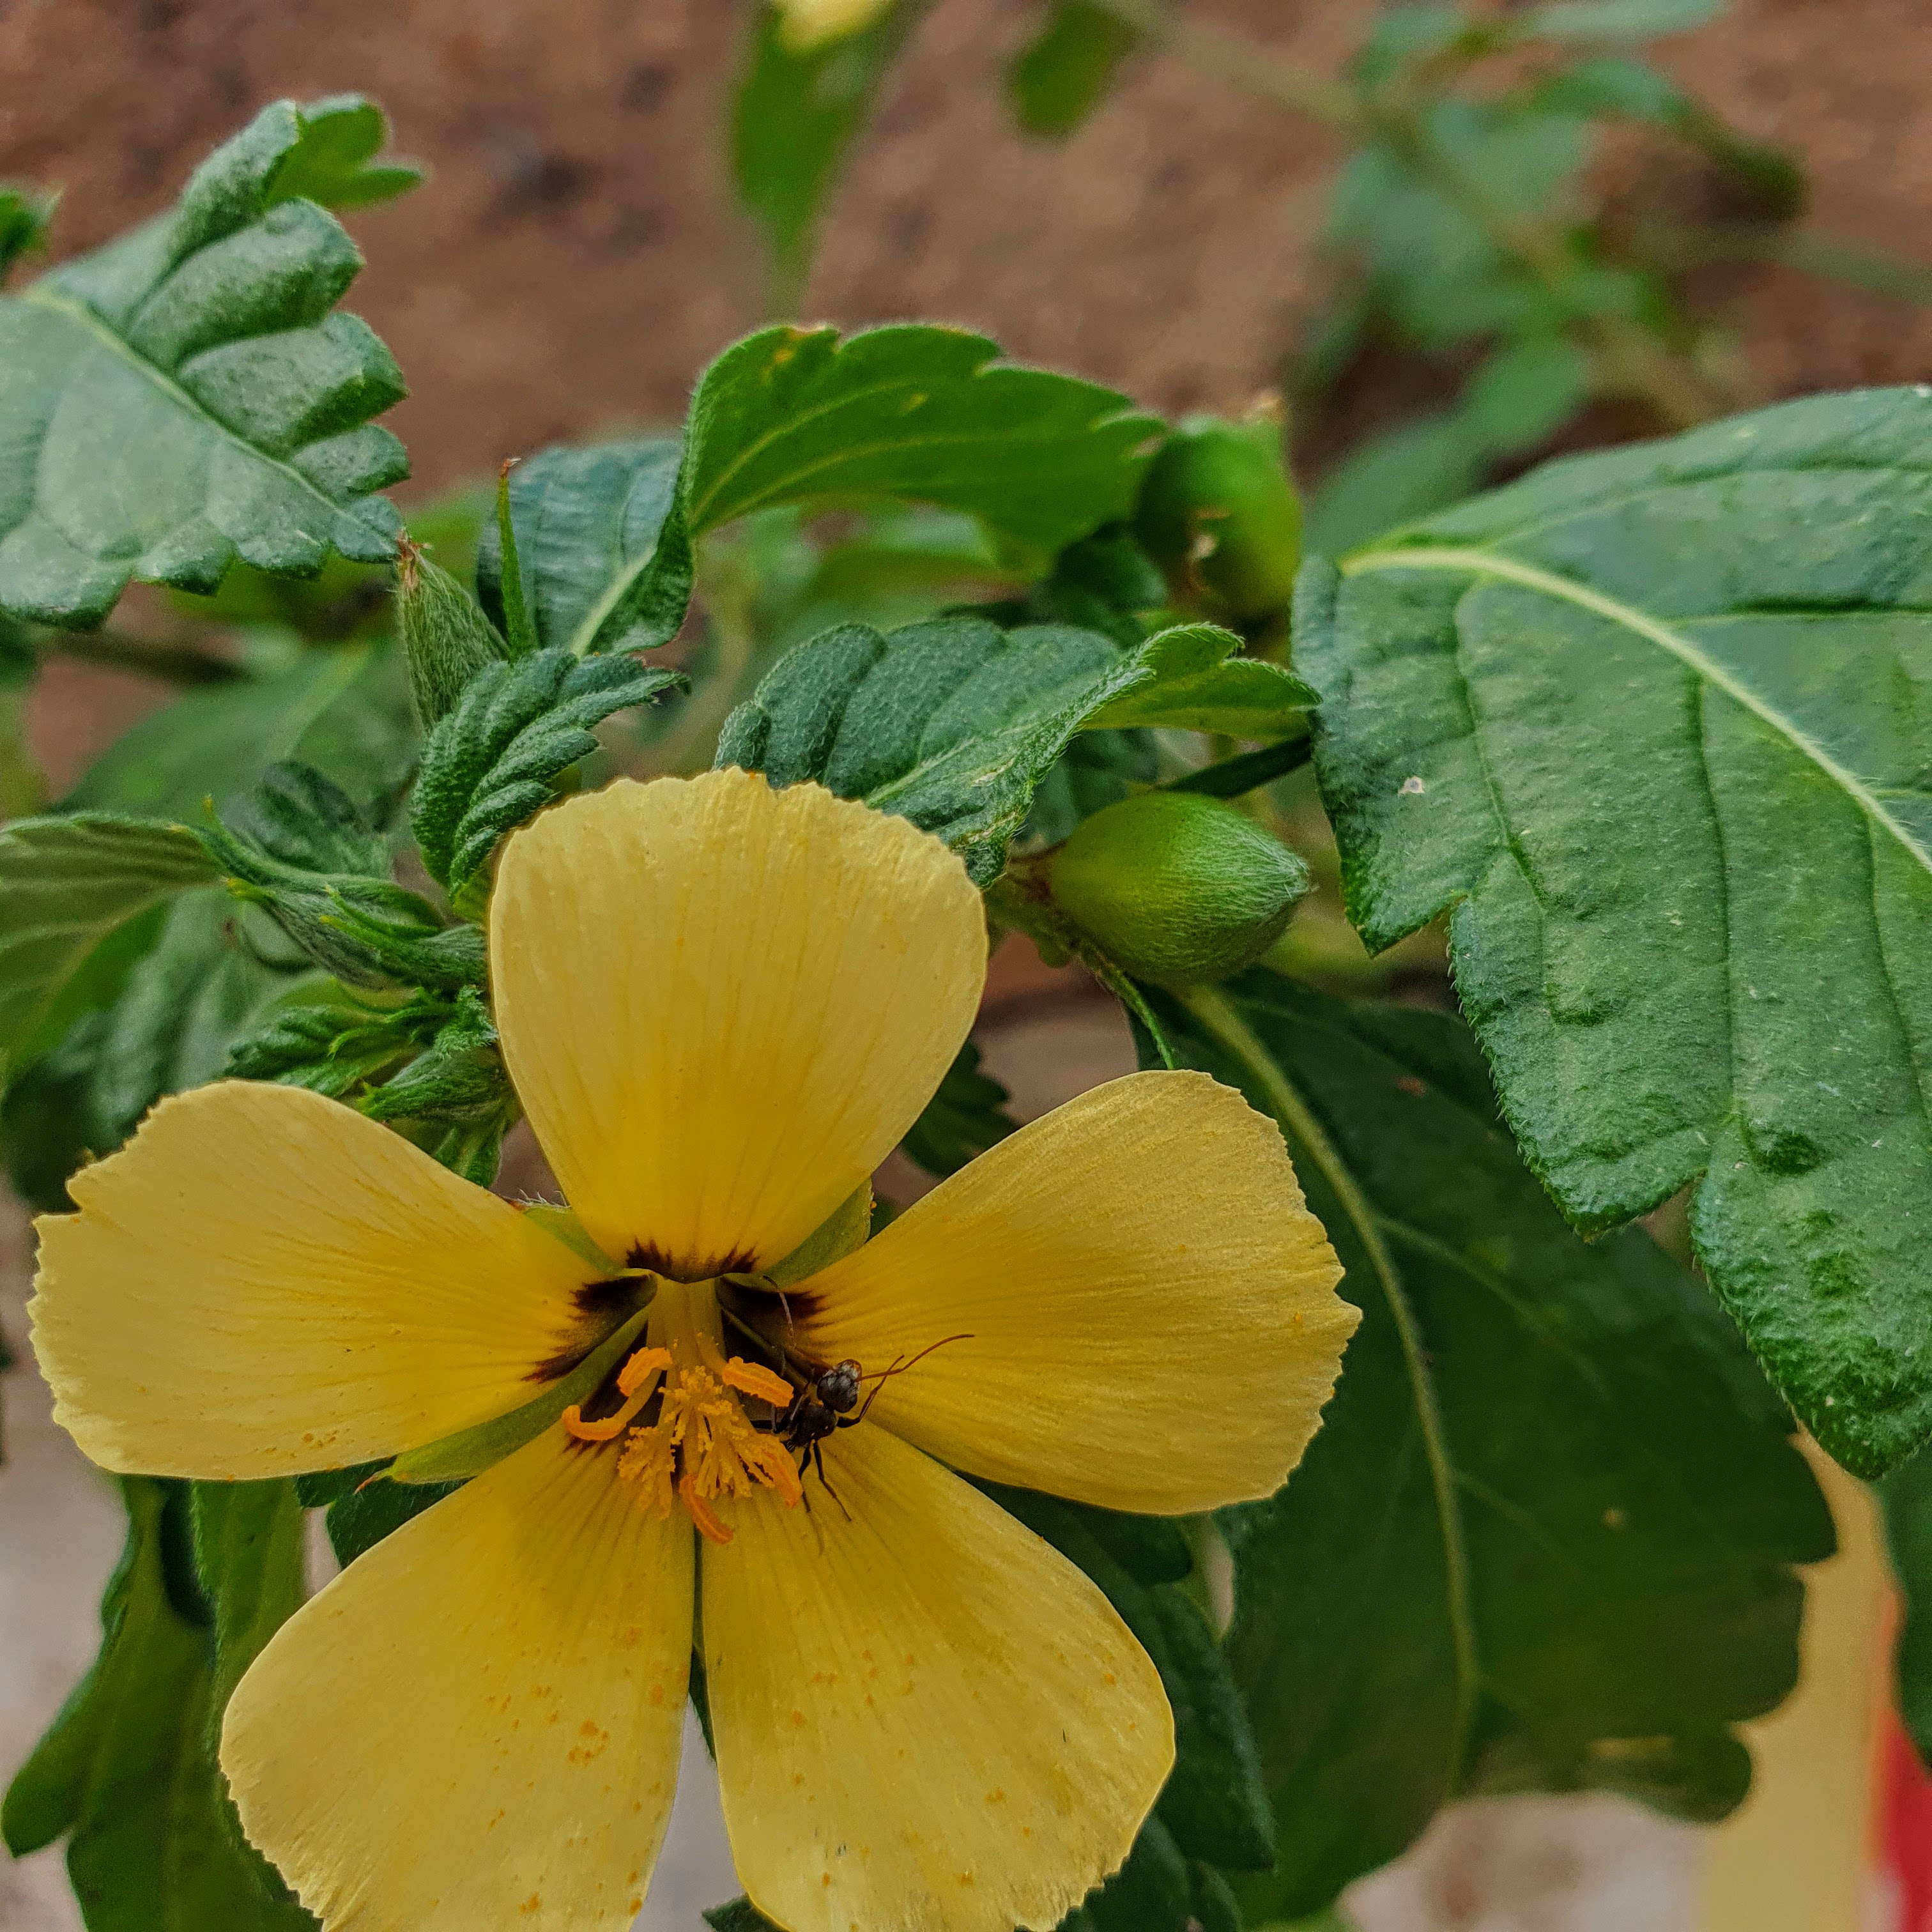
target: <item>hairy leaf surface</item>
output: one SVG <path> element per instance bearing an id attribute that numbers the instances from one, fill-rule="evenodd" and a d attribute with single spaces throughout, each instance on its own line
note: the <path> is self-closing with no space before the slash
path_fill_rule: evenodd
<path id="1" fill-rule="evenodd" d="M 1183 1054 L 1234 1085 L 1282 1125 L 1302 1184 L 1347 1270 L 1342 1292 L 1365 1313 L 1319 1435 L 1279 1496 L 1221 1516 L 1237 1564 L 1237 1610 L 1226 1654 L 1246 1697 L 1281 1830 L 1276 1876 L 1240 1882 L 1253 1918 L 1301 1917 L 1401 1850 L 1444 1802 L 1480 1792 L 1610 1788 L 1697 1820 L 1720 1817 L 1744 1795 L 1749 1761 L 1732 1726 L 1774 1706 L 1794 1682 L 1802 1591 L 1790 1566 L 1829 1553 L 1831 1520 L 1776 1400 L 1702 1286 L 1634 1229 L 1586 1246 L 1567 1228 L 1522 1167 L 1496 1112 L 1479 1054 L 1460 1024 L 1433 1013 L 1339 1002 L 1259 971 L 1181 1004 L 1150 995 Z"/>
<path id="2" fill-rule="evenodd" d="M 50 624 L 86 626 L 104 616 L 130 578 L 208 592 L 236 556 L 268 572 L 312 576 L 333 554 L 365 562 L 389 557 L 400 524 L 393 506 L 375 493 L 408 473 L 402 445 L 372 420 L 406 393 L 392 357 L 364 323 L 332 310 L 362 264 L 355 244 L 310 193 L 367 200 L 383 182 L 360 166 L 376 110 L 337 98 L 307 112 L 286 100 L 272 104 L 197 169 L 172 213 L 48 273 L 0 308 L 0 610 Z"/>
<path id="3" fill-rule="evenodd" d="M 1240 718 L 1244 731 L 1286 732 L 1310 694 L 1291 674 L 1272 664 L 1230 656 L 1239 639 L 1211 626 L 1181 626 L 1125 652 L 1100 634 L 1062 626 L 1030 626 L 1006 632 L 978 617 L 958 616 L 909 626 L 884 636 L 865 626 L 844 626 L 822 634 L 784 658 L 725 724 L 716 763 L 766 772 L 778 785 L 808 779 L 909 819 L 956 846 L 978 884 L 996 877 L 1040 785 L 1078 732 L 1124 724 L 1195 725 L 1204 716 Z"/>
<path id="4" fill-rule="evenodd" d="M 1297 625 L 1298 662 L 1322 692 L 1316 766 L 1341 844 L 1350 915 L 1376 950 L 1447 910 L 1457 983 L 1529 1162 L 1571 1219 L 1589 1231 L 1616 1226 L 1698 1180 L 1692 1226 L 1701 1262 L 1775 1381 L 1824 1446 L 1857 1473 L 1876 1474 L 1932 1436 L 1927 1262 L 1932 1246 L 1932 577 L 1922 538 L 1932 493 L 1932 394 L 1904 389 L 1806 400 L 1670 441 L 1558 464 L 1347 560 L 1340 581 L 1311 566 Z"/>

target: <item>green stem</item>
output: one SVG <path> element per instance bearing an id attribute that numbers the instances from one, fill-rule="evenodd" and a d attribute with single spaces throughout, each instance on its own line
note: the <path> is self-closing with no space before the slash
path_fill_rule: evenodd
<path id="1" fill-rule="evenodd" d="M 1397 1331 L 1442 1526 L 1447 1616 L 1456 1668 L 1457 1716 L 1447 1787 L 1453 1792 L 1461 1785 L 1463 1754 L 1472 1728 L 1479 1675 L 1469 1564 L 1459 1504 L 1456 1478 L 1421 1332 L 1378 1213 L 1313 1111 L 1227 996 L 1215 986 L 1197 986 L 1174 995 L 1205 1032 L 1243 1070 L 1298 1154 L 1319 1172 L 1360 1240 Z"/>
<path id="2" fill-rule="evenodd" d="M 81 662 L 157 678 L 180 685 L 196 686 L 238 681 L 248 674 L 238 667 L 188 646 L 152 643 L 128 633 L 112 631 L 71 632 L 51 630 L 38 634 L 43 649 Z"/>

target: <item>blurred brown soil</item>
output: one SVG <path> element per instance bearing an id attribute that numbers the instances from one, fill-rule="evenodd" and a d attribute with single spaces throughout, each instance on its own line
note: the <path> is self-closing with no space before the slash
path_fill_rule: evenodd
<path id="1" fill-rule="evenodd" d="M 404 204 L 354 218 L 370 265 L 351 299 L 394 349 L 415 392 L 389 418 L 413 451 L 419 489 L 445 487 L 550 440 L 680 415 L 691 378 L 722 343 L 760 319 L 758 253 L 726 190 L 721 130 L 744 7 L 707 0 L 346 0 L 298 9 L 244 0 L 0 0 L 0 175 L 63 185 L 58 248 L 76 250 L 166 203 L 199 154 L 268 98 L 362 88 L 389 107 L 401 148 L 430 162 L 433 180 Z M 919 314 L 982 326 L 1018 355 L 1108 379 L 1162 409 L 1234 404 L 1268 383 L 1322 287 L 1314 248 L 1334 144 L 1324 133 L 1167 60 L 1145 62 L 1091 124 L 1064 147 L 1028 143 L 1010 129 L 1000 99 L 999 70 L 1034 11 L 1028 0 L 943 0 L 892 86 L 833 220 L 808 310 L 844 324 Z M 1748 134 L 1798 148 L 1814 171 L 1815 226 L 1842 238 L 1932 261 L 1931 9 L 1921 0 L 1739 0 L 1730 20 L 1670 44 L 1670 64 Z M 1920 377 L 1932 369 L 1932 317 L 1786 271 L 1748 269 L 1717 277 L 1714 297 L 1764 394 Z M 1197 13 L 1244 28 L 1298 59 L 1329 69 L 1359 40 L 1373 0 L 1192 0 Z M 64 772 L 153 696 L 138 685 L 66 665 L 41 706 L 43 749 Z"/>

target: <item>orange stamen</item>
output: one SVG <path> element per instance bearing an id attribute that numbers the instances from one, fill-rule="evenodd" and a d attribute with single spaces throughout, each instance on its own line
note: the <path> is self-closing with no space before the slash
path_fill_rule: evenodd
<path id="1" fill-rule="evenodd" d="M 643 1348 L 633 1353 L 620 1371 L 616 1381 L 620 1392 L 628 1399 L 621 1408 L 611 1417 L 590 1423 L 582 1420 L 580 1405 L 572 1404 L 564 1410 L 560 1418 L 568 1432 L 578 1439 L 590 1442 L 605 1442 L 613 1440 L 626 1428 L 652 1394 L 656 1376 L 673 1366 L 671 1352 L 664 1348 Z"/>
<path id="2" fill-rule="evenodd" d="M 721 1522 L 704 1498 L 698 1493 L 692 1474 L 686 1472 L 678 1484 L 678 1493 L 698 1532 L 709 1540 L 720 1545 L 729 1544 L 735 1533 Z"/>
<path id="3" fill-rule="evenodd" d="M 794 1400 L 794 1389 L 781 1375 L 734 1356 L 721 1370 L 721 1378 L 725 1384 L 776 1407 L 788 1407 Z"/>

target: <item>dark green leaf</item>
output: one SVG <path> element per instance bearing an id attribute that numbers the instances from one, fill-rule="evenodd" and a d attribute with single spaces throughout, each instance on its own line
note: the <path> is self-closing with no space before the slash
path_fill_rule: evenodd
<path id="1" fill-rule="evenodd" d="M 321 127 L 312 133 L 300 108 L 277 102 L 200 166 L 172 213 L 51 272 L 0 305 L 0 608 L 40 622 L 85 626 L 105 615 L 130 578 L 210 592 L 235 557 L 272 572 L 310 576 L 334 554 L 368 562 L 389 556 L 400 524 L 392 505 L 374 493 L 407 474 L 401 444 L 370 420 L 406 393 L 392 358 L 364 323 L 332 310 L 362 265 L 359 254 L 337 221 L 313 200 L 279 198 L 280 172 L 328 175 L 321 152 L 338 140 L 344 112 L 339 102 L 320 104 Z"/>
<path id="2" fill-rule="evenodd" d="M 1073 740 L 1037 787 L 1022 835 L 1028 843 L 1045 847 L 1064 842 L 1084 819 L 1154 782 L 1159 774 L 1160 758 L 1151 733 L 1145 730 L 1083 731 Z"/>
<path id="3" fill-rule="evenodd" d="M 651 560 L 626 596 L 651 615 L 620 632 L 608 619 L 590 648 L 607 648 L 622 638 L 638 649 L 670 637 L 684 608 L 676 586 L 689 568 L 688 544 L 708 530 L 764 508 L 830 500 L 903 499 L 970 512 L 995 532 L 1038 550 L 1055 550 L 1129 512 L 1158 425 L 1117 393 L 1075 379 L 1001 362 L 996 344 L 966 332 L 925 325 L 893 324 L 841 338 L 833 328 L 768 328 L 728 348 L 704 373 L 692 405 L 675 504 Z"/>
<path id="4" fill-rule="evenodd" d="M 0 184 L 0 281 L 3 281 L 9 268 L 25 254 L 44 248 L 57 197 L 11 184 Z"/>
<path id="5" fill-rule="evenodd" d="M 755 10 L 733 110 L 733 174 L 740 200 L 760 226 L 774 267 L 775 308 L 782 312 L 796 307 L 808 268 L 819 225 L 858 139 L 869 120 L 884 76 L 928 8 L 930 0 L 894 0 L 878 17 L 855 32 L 802 50 L 788 44 L 784 16 L 775 8 L 760 4 Z"/>
<path id="6" fill-rule="evenodd" d="M 1304 536 L 1310 555 L 1342 556 L 1386 531 L 1450 506 L 1467 495 L 1482 482 L 1486 451 L 1468 419 L 1459 412 L 1447 412 L 1408 422 L 1366 442 L 1328 477 L 1309 502 Z"/>
<path id="7" fill-rule="evenodd" d="M 1205 796 L 1226 798 L 1237 797 L 1270 782 L 1305 764 L 1312 755 L 1312 739 L 1304 736 L 1226 759 L 1168 782 L 1164 789 L 1196 792 Z"/>
<path id="8" fill-rule="evenodd" d="M 1024 131 L 1038 138 L 1064 139 L 1077 129 L 1106 98 L 1126 61 L 1142 44 L 1142 35 L 1115 14 L 1082 0 L 1052 0 L 1045 19 L 1034 37 L 1012 60 L 1007 73 L 1007 94 L 1017 122 Z"/>
<path id="9" fill-rule="evenodd" d="M 646 703 L 685 681 L 678 672 L 644 669 L 623 653 L 580 662 L 566 650 L 546 650 L 514 662 L 486 667 L 430 736 L 410 803 L 410 821 L 429 873 L 455 895 L 479 872 L 501 838 L 551 801 L 554 782 L 565 770 L 597 748 L 590 728 L 620 710 Z"/>
<path id="10" fill-rule="evenodd" d="M 334 1484 L 332 1496 L 304 1480 L 302 1499 L 311 1507 L 327 1504 L 326 1527 L 338 1561 L 346 1567 L 376 1544 L 462 1486 L 457 1482 L 408 1484 L 397 1483 L 380 1474 L 380 1465 L 338 1474 L 344 1479 Z"/>
<path id="11" fill-rule="evenodd" d="M 316 767 L 344 788 L 362 797 L 392 791 L 406 778 L 415 760 L 416 744 L 398 651 L 388 642 L 304 651 L 281 672 L 191 692 L 134 725 L 91 766 L 62 803 L 65 808 L 191 814 L 211 796 L 221 806 L 254 787 L 271 764 L 292 758 Z"/>
<path id="12" fill-rule="evenodd" d="M 214 1654 L 209 1710 L 218 1720 L 244 1674 L 268 1641 L 304 1600 L 304 1531 L 302 1513 L 292 1480 L 272 1479 L 246 1482 L 199 1482 L 190 1485 L 194 1540 L 197 1574 L 212 1615 Z"/>
<path id="13" fill-rule="evenodd" d="M 658 642 L 680 625 L 692 590 L 688 547 L 680 552 L 676 569 L 662 568 L 645 582 L 675 497 L 681 442 L 676 437 L 651 437 L 588 446 L 554 446 L 516 465 L 509 475 L 508 492 L 526 610 L 539 645 L 582 656 L 590 651 L 620 651 Z M 500 532 L 486 525 L 479 548 L 477 580 L 483 605 L 507 636 L 511 618 L 506 604 Z M 652 598 L 668 598 L 670 608 L 659 614 Z"/>
<path id="14" fill-rule="evenodd" d="M 1192 1891 L 1188 1864 L 1162 1817 L 1156 1815 L 1144 1823 L 1124 1866 L 1062 1922 L 1062 1932 L 1187 1932 Z"/>
<path id="15" fill-rule="evenodd" d="M 0 1819 L 8 1846 L 18 1856 L 66 1836 L 70 1876 L 88 1932 L 311 1932 L 316 1925 L 263 1860 L 246 1846 L 214 1755 L 218 1714 L 214 1629 L 195 1578 L 188 1484 L 124 1477 L 120 1483 L 130 1516 L 129 1543 L 104 1600 L 100 1656 L 11 1785 Z M 272 1601 L 286 1601 L 296 1548 L 286 1534 L 232 1546 L 262 1574 L 242 1591 L 252 1610 L 230 1624 L 238 1646 L 245 1648 Z"/>
<path id="16" fill-rule="evenodd" d="M 980 1072 L 980 1050 L 970 1041 L 963 1044 L 952 1066 L 902 1144 L 906 1155 L 928 1172 L 942 1178 L 950 1175 L 1013 1132 L 1021 1124 L 1005 1111 L 1009 1094 L 1001 1084 Z"/>
<path id="17" fill-rule="evenodd" d="M 1885 1514 L 1892 1572 L 1904 1600 L 1904 1613 L 1894 1654 L 1897 1708 L 1924 1762 L 1932 1766 L 1932 1453 L 1926 1451 L 1896 1468 L 1883 1480 L 1878 1491 Z"/>
<path id="18" fill-rule="evenodd" d="M 1166 1539 L 1178 1536 L 1172 1523 L 1137 1534 L 1131 1518 L 1050 1497 L 983 1484 L 993 1498 L 1073 1562 L 1100 1587 L 1160 1671 L 1175 1718 L 1176 1763 L 1157 1804 L 1159 1820 L 1172 1839 L 1148 1854 L 1152 1871 L 1166 1879 L 1184 1853 L 1226 1866 L 1264 1870 L 1274 1858 L 1274 1824 L 1255 1745 L 1238 1690 L 1200 1609 L 1171 1582 L 1143 1580 L 1148 1572 L 1162 1570 Z M 1178 1881 L 1178 1926 L 1186 1914 L 1187 1886 L 1184 1868 Z M 1125 1872 L 1113 1883 L 1134 1892 L 1150 1872 L 1128 1882 Z"/>
<path id="19" fill-rule="evenodd" d="M 1120 724 L 1180 724 L 1208 716 L 1285 730 L 1304 697 L 1298 680 L 1275 665 L 1228 656 L 1240 640 L 1210 626 L 1182 626 L 1125 653 L 1096 633 L 1058 626 L 1029 626 L 1006 632 L 977 617 L 956 616 L 904 627 L 885 637 L 864 626 L 844 626 L 824 634 L 782 658 L 725 724 L 716 763 L 766 772 L 781 786 L 807 779 L 908 818 L 957 847 L 979 884 L 998 876 L 1009 843 L 1026 819 L 1036 789 L 1079 731 Z"/>
<path id="20" fill-rule="evenodd" d="M 783 1932 L 742 1896 L 724 1904 L 704 1910 L 704 1918 L 714 1932 Z"/>
<path id="21" fill-rule="evenodd" d="M 0 1076 L 37 1049 L 36 1031 L 68 980 L 106 935 L 148 909 L 216 877 L 215 869 L 192 834 L 180 827 L 98 814 L 18 820 L 0 830 Z"/>
<path id="22" fill-rule="evenodd" d="M 1243 1932 L 1244 1920 L 1238 1902 L 1224 1877 L 1210 1867 L 1198 1862 L 1190 1862 L 1191 1894 L 1190 1913 L 1192 1932 Z"/>
<path id="23" fill-rule="evenodd" d="M 1692 1220 L 1700 1259 L 1774 1378 L 1825 1447 L 1858 1473 L 1879 1474 L 1932 1436 L 1932 1354 L 1924 1348 L 1932 1174 L 1925 1071 L 1932 1060 L 1932 788 L 1924 746 L 1932 724 L 1932 631 L 1922 542 L 1932 456 L 1932 396 L 1904 389 L 1802 401 L 1658 444 L 1559 464 L 1350 560 L 1343 579 L 1311 570 L 1296 627 L 1298 662 L 1324 692 L 1316 767 L 1341 844 L 1349 913 L 1376 951 L 1446 910 L 1460 993 L 1497 1072 L 1504 1108 L 1533 1168 L 1580 1227 L 1615 1226 L 1701 1178 Z"/>
<path id="24" fill-rule="evenodd" d="M 1614 1789 L 1701 1820 L 1721 1816 L 1743 1795 L 1749 1762 L 1732 1726 L 1773 1707 L 1794 1682 L 1802 1592 L 1790 1567 L 1829 1553 L 1831 1520 L 1777 1401 L 1701 1284 L 1634 1229 L 1586 1246 L 1568 1230 L 1522 1166 L 1494 1108 L 1480 1053 L 1456 1022 L 1415 1010 L 1339 1003 L 1259 971 L 1178 1003 L 1154 996 L 1178 1047 L 1282 1124 L 1301 1183 L 1346 1268 L 1343 1292 L 1365 1311 L 1322 1428 L 1288 1486 L 1273 1501 L 1222 1513 L 1236 1562 L 1237 1610 L 1226 1654 L 1244 1694 L 1281 1828 L 1276 1876 L 1238 1886 L 1252 1917 L 1293 1918 L 1322 1910 L 1351 1880 L 1394 1857 L 1445 1802 L 1487 1790 Z"/>

